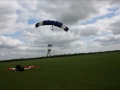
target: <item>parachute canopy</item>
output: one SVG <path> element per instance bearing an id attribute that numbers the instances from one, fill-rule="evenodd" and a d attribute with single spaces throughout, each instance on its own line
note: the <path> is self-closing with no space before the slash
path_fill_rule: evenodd
<path id="1" fill-rule="evenodd" d="M 48 47 L 52 47 L 52 44 L 48 44 Z"/>
<path id="2" fill-rule="evenodd" d="M 36 28 L 40 26 L 47 25 L 52 25 L 53 27 L 53 25 L 63 29 L 63 30 L 67 32 L 69 29 L 69 28 L 62 23 L 57 21 L 49 20 L 46 20 L 39 22 L 35 24 L 35 26 Z"/>

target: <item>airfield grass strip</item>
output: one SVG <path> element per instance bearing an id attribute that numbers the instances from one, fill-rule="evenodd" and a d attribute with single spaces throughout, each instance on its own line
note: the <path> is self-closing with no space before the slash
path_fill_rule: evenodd
<path id="1" fill-rule="evenodd" d="M 62 57 L 50 58 L 34 60 L 8 62 L 0 63 L 0 90 L 120 90 L 120 52 L 112 52 L 110 53 L 104 53 L 96 54 L 82 55 L 72 56 Z M 19 64 L 23 66 L 33 65 L 34 66 L 40 66 L 40 68 L 34 69 L 26 70 L 23 72 L 19 72 L 7 71 L 6 69 L 9 67 L 14 67 L 18 64 Z"/>

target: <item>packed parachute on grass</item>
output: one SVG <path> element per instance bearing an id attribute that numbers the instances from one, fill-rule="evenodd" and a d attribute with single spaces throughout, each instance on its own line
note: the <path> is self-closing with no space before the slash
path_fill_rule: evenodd
<path id="1" fill-rule="evenodd" d="M 19 72 L 23 71 L 34 68 L 41 68 L 38 66 L 26 66 L 22 67 L 22 66 L 18 64 L 18 66 L 17 64 L 15 68 L 7 68 L 7 70 L 12 71 Z"/>

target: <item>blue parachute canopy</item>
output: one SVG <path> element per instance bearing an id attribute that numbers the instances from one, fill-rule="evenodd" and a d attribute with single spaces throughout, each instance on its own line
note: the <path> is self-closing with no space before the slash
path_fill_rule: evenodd
<path id="1" fill-rule="evenodd" d="M 48 47 L 52 47 L 52 44 L 48 44 Z"/>
<path id="2" fill-rule="evenodd" d="M 68 31 L 70 29 L 62 23 L 57 21 L 49 20 L 44 20 L 44 21 L 36 23 L 35 26 L 36 28 L 40 26 L 47 25 L 57 26 L 57 27 L 61 28 L 66 31 Z"/>

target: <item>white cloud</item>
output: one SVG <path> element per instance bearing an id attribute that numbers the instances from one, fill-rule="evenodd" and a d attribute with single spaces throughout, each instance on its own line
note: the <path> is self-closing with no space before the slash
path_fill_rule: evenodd
<path id="1" fill-rule="evenodd" d="M 89 0 L 91 1 L 85 0 L 53 0 L 51 3 L 51 0 L 35 0 L 31 1 L 29 0 L 21 1 L 17 1 L 11 0 L 13 1 L 0 1 L 0 55 L 0 59 L 6 59 L 19 58 L 30 57 L 45 56 L 47 53 L 47 47 L 48 43 L 53 45 L 52 51 L 52 55 L 56 54 L 73 53 L 97 51 L 119 49 L 120 49 L 119 45 L 120 43 L 119 38 L 120 40 L 120 30 L 119 26 L 120 22 L 120 5 L 119 1 L 111 0 L 110 1 L 106 0 Z M 45 26 L 39 27 L 37 30 L 34 26 L 35 22 L 31 24 L 29 24 L 29 19 L 34 19 L 36 22 L 48 19 L 57 20 L 64 23 L 64 24 L 68 26 L 70 30 L 66 32 L 56 27 L 55 26 L 53 31 L 51 31 L 51 26 Z M 85 22 L 89 21 L 90 20 L 92 21 L 87 24 L 80 25 L 83 20 Z M 21 32 L 20 36 L 16 36 L 15 33 L 17 32 Z M 108 15 L 112 13 L 115 13 L 110 17 Z M 112 9 L 116 9 L 116 11 L 115 12 L 111 11 Z M 96 22 L 94 19 L 97 18 Z M 99 18 L 99 17 L 103 17 L 104 18 Z M 107 14 L 108 16 L 109 18 L 107 18 Z"/>
<path id="2" fill-rule="evenodd" d="M 0 48 L 15 48 L 23 44 L 21 43 L 23 42 L 21 42 L 17 39 L 13 39 L 10 37 L 8 37 L 0 36 Z"/>
<path id="3" fill-rule="evenodd" d="M 5 33 L 3 34 L 8 33 L 15 32 L 16 30 L 15 31 L 16 27 L 16 24 L 17 16 L 15 12 L 17 7 L 18 9 L 19 7 L 19 6 L 17 2 L 15 1 L 7 2 L 9 1 L 0 1 L 0 34 L 1 34 Z M 13 4 L 10 4 L 11 3 Z"/>

